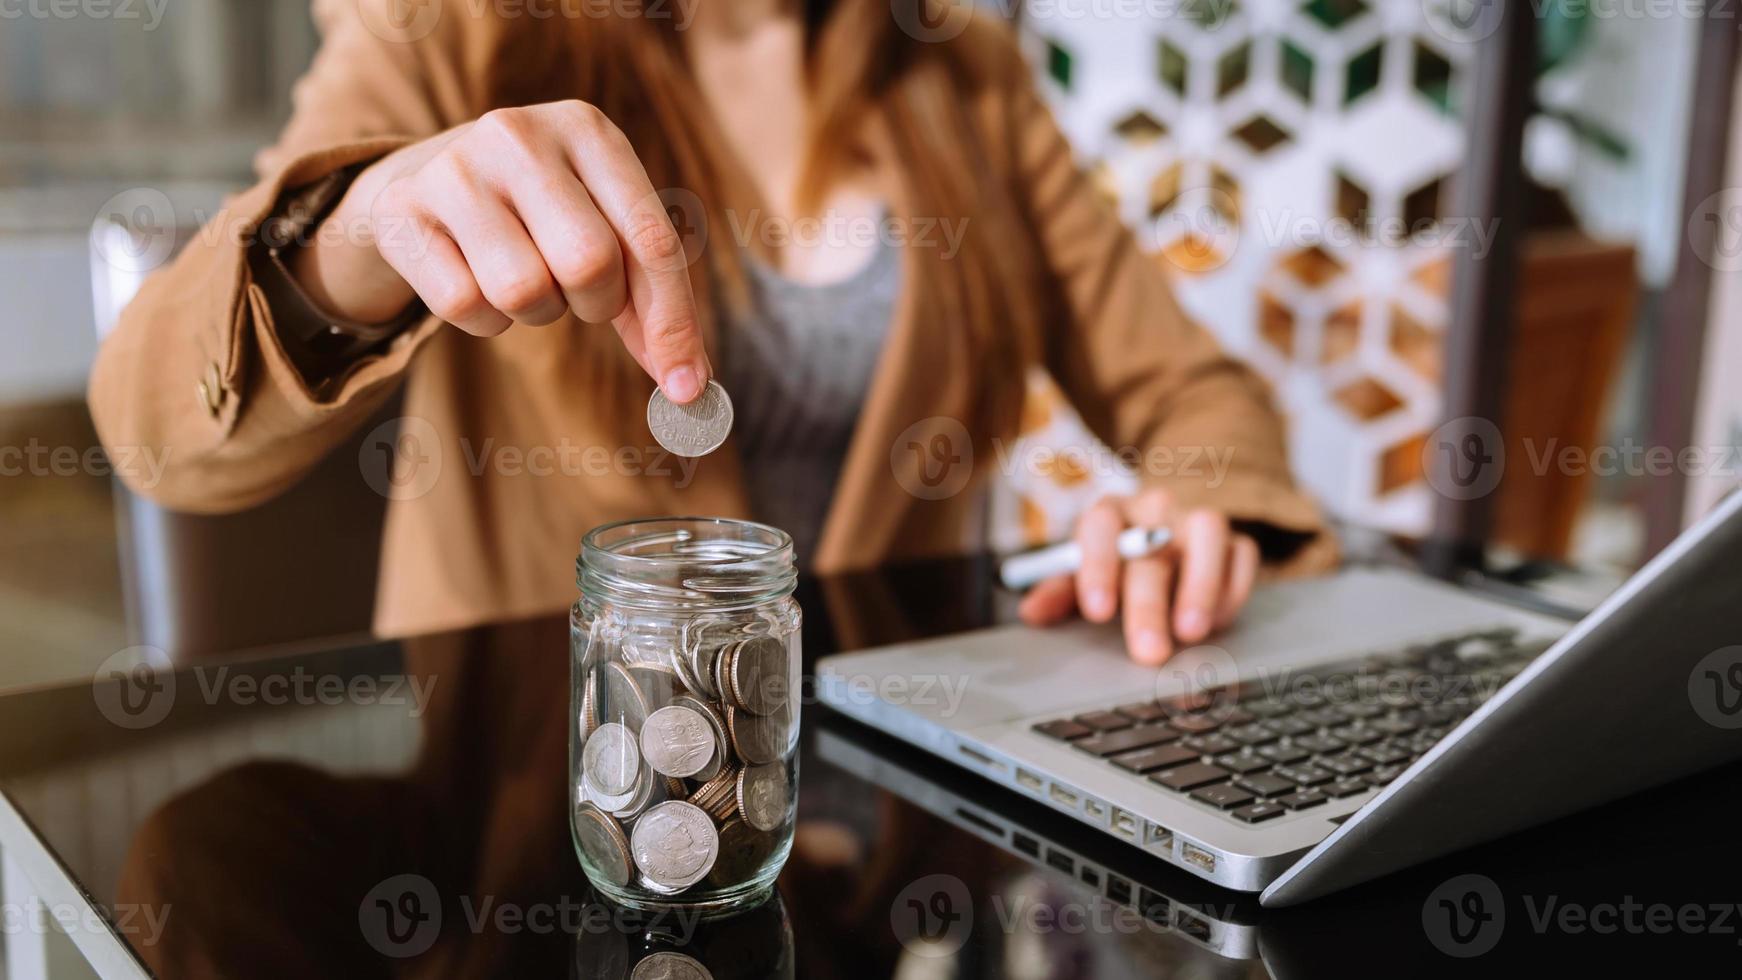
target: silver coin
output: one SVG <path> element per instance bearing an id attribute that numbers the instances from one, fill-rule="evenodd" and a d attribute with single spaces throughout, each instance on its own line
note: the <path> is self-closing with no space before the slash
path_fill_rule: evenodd
<path id="1" fill-rule="evenodd" d="M 636 820 L 631 837 L 631 851 L 637 867 L 651 880 L 664 888 L 686 889 L 703 878 L 712 867 L 718 853 L 718 835 L 708 814 L 698 807 L 683 801 L 667 801 L 652 807 Z"/>
<path id="2" fill-rule="evenodd" d="M 584 776 L 606 795 L 614 796 L 630 792 L 636 787 L 641 761 L 634 734 L 622 724 L 612 722 L 599 726 L 583 747 L 582 762 Z"/>
<path id="3" fill-rule="evenodd" d="M 630 980 L 713 980 L 712 974 L 698 961 L 686 955 L 668 951 L 659 951 L 636 963 L 630 975 Z"/>
<path id="4" fill-rule="evenodd" d="M 624 887 L 629 883 L 634 870 L 629 850 L 629 841 L 617 821 L 590 802 L 581 804 L 577 809 L 574 827 L 577 844 L 596 870 L 607 883 L 617 887 Z"/>
<path id="5" fill-rule="evenodd" d="M 603 686 L 604 699 L 599 709 L 602 718 L 607 718 L 623 724 L 633 732 L 638 732 L 650 710 L 647 693 L 634 673 L 620 663 L 614 661 L 605 664 L 603 668 Z"/>
<path id="6" fill-rule="evenodd" d="M 778 764 L 748 766 L 739 775 L 736 788 L 738 810 L 750 825 L 760 831 L 773 831 L 785 820 L 790 797 L 785 766 Z"/>
<path id="7" fill-rule="evenodd" d="M 692 696 L 680 695 L 673 699 L 674 704 L 688 707 L 700 714 L 708 723 L 718 746 L 713 756 L 703 768 L 694 774 L 693 778 L 704 783 L 717 776 L 728 759 L 730 751 L 730 742 L 723 720 L 715 709 L 710 704 Z"/>
<path id="8" fill-rule="evenodd" d="M 639 785 L 634 789 L 621 794 L 607 794 L 600 790 L 589 775 L 583 774 L 581 782 L 580 801 L 592 803 L 604 811 L 622 818 L 622 812 L 634 801 Z"/>
<path id="9" fill-rule="evenodd" d="M 764 635 L 750 638 L 741 644 L 733 657 L 730 679 L 732 698 L 739 706 L 755 715 L 766 715 L 785 702 L 789 695 L 789 657 L 786 643 L 778 637 Z"/>
<path id="10" fill-rule="evenodd" d="M 647 809 L 652 803 L 665 798 L 663 788 L 664 780 L 657 777 L 650 767 L 642 766 L 636 786 L 622 803 L 610 811 L 612 815 L 624 821 L 632 820 Z"/>
<path id="11" fill-rule="evenodd" d="M 600 680 L 597 668 L 588 670 L 582 685 L 582 701 L 578 716 L 579 737 L 582 745 L 602 721 L 599 716 L 600 702 Z"/>
<path id="12" fill-rule="evenodd" d="M 686 889 L 679 887 L 668 887 L 657 882 L 642 873 L 638 878 L 638 885 L 646 891 L 665 896 L 675 896 Z"/>
<path id="13" fill-rule="evenodd" d="M 791 741 L 797 731 L 797 719 L 791 701 L 787 700 L 768 715 L 758 716 L 732 706 L 727 707 L 726 722 L 732 744 L 738 756 L 750 765 L 761 765 L 776 762 L 789 750 Z"/>
<path id="14" fill-rule="evenodd" d="M 710 379 L 700 396 L 686 405 L 676 405 L 657 388 L 650 398 L 647 409 L 648 426 L 657 441 L 667 450 L 680 456 L 697 457 L 711 453 L 723 443 L 731 431 L 734 419 L 733 405 L 724 388 L 716 381 Z"/>
<path id="15" fill-rule="evenodd" d="M 641 731 L 640 744 L 642 754 L 655 771 L 667 776 L 690 777 L 705 768 L 716 752 L 716 743 L 712 731 L 705 718 L 687 706 L 669 705 L 650 713 Z"/>

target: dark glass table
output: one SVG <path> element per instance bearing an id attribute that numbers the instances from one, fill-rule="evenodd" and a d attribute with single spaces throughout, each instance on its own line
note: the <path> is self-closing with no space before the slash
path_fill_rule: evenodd
<path id="1" fill-rule="evenodd" d="M 1261 909 L 1253 896 L 1223 891 L 1017 796 L 830 713 L 806 693 L 798 839 L 773 902 L 731 919 L 702 922 L 680 915 L 632 917 L 595 901 L 573 855 L 566 816 L 567 619 L 552 616 L 388 643 L 330 646 L 224 659 L 0 698 L 0 848 L 8 859 L 7 941 L 30 941 L 27 890 L 101 975 L 188 977 L 452 976 L 457 977 L 1203 977 L 1408 976 L 1720 968 L 1731 976 L 1742 959 L 1742 843 L 1737 842 L 1742 765 L 1717 770 L 1294 909 Z M 1003 607 L 986 561 L 966 558 L 804 582 L 806 664 L 823 653 L 987 625 Z"/>

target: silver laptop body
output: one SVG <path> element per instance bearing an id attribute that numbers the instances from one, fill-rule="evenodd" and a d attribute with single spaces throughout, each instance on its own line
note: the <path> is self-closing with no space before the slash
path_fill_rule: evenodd
<path id="1" fill-rule="evenodd" d="M 1129 662 L 1116 629 L 1080 624 L 1042 631 L 1007 627 L 829 657 L 818 662 L 818 695 L 835 710 L 928 750 L 1224 887 L 1261 892 L 1264 905 L 1293 904 L 1742 755 L 1742 665 L 1742 578 L 1742 494 L 1736 494 L 1677 540 L 1576 625 L 1398 570 L 1353 568 L 1326 578 L 1275 585 L 1259 591 L 1237 625 L 1206 646 L 1183 651 L 1158 670 Z M 1333 664 L 1356 664 L 1457 637 L 1507 633 L 1519 649 L 1542 649 L 1385 783 L 1254 824 L 1034 730 L 1037 724 L 1206 691 L 1289 692 Z"/>

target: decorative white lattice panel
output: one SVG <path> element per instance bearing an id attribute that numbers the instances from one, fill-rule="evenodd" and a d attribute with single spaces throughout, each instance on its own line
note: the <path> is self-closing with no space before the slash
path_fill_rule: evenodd
<path id="1" fill-rule="evenodd" d="M 1416 0 L 1032 0 L 1024 15 L 1024 41 L 1046 96 L 1084 165 L 1174 284 L 1186 310 L 1271 381 L 1291 426 L 1292 461 L 1299 477 L 1334 515 L 1405 533 L 1425 530 L 1430 500 L 1421 473 L 1421 446 L 1438 419 L 1440 346 L 1453 248 L 1485 246 L 1490 230 L 1445 214 L 1447 180 L 1463 162 L 1463 134 L 1455 110 L 1461 74 L 1474 49 Z M 1069 529 L 1078 506 L 1101 490 L 1121 489 L 1131 478 L 1091 472 L 1105 487 L 1085 487 L 1079 474 L 1064 472 L 1064 483 L 1029 469 L 1007 475 L 994 508 L 995 544 L 1010 545 Z M 1044 430 L 1025 430 L 1025 440 L 1086 438 L 1044 381 L 1034 382 L 1034 397 L 1047 403 Z"/>

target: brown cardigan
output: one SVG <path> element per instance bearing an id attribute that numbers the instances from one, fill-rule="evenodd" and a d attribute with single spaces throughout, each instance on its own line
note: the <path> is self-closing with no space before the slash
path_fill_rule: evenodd
<path id="1" fill-rule="evenodd" d="M 468 30 L 464 0 L 452 0 L 439 28 L 415 43 L 384 40 L 358 15 L 358 0 L 315 0 L 325 44 L 296 92 L 295 111 L 278 144 L 259 155 L 260 182 L 236 197 L 173 264 L 151 276 L 99 353 L 90 384 L 90 405 L 105 446 L 168 450 L 166 472 L 145 494 L 172 508 L 209 512 L 246 508 L 286 489 L 404 383 L 406 426 L 424 463 L 390 491 L 376 623 L 383 634 L 401 635 L 559 609 L 576 595 L 571 568 L 583 532 L 604 521 L 672 513 L 742 516 L 748 511 L 731 442 L 687 471 L 658 454 L 640 411 L 653 382 L 625 392 L 623 354 L 611 331 L 572 320 L 479 340 L 428 317 L 318 396 L 304 383 L 276 337 L 274 315 L 250 270 L 249 239 L 285 193 L 485 112 L 500 33 Z M 1106 444 L 1141 451 L 1186 447 L 1232 454 L 1226 477 L 1213 486 L 1208 469 L 1144 476 L 1181 500 L 1293 533 L 1285 562 L 1293 570 L 1326 566 L 1335 554 L 1316 507 L 1291 483 L 1281 423 L 1262 382 L 1183 315 L 1157 266 L 1144 255 L 1074 164 L 1069 147 L 1021 70 L 1005 70 L 961 93 L 999 172 L 985 175 L 1014 187 L 1048 276 L 1034 285 L 1034 302 L 1063 311 L 1036 345 L 1067 395 Z M 984 480 L 1012 433 L 961 430 L 984 386 L 1018 386 L 1020 376 L 986 376 L 947 357 L 944 330 L 909 292 L 901 298 L 812 563 L 824 571 L 960 550 L 972 538 Z M 957 432 L 950 456 L 975 464 L 967 487 L 943 496 L 918 468 L 938 433 Z M 1006 28 L 977 25 L 953 43 L 964 57 L 1017 66 L 1016 48 Z M 543 101 L 571 97 L 554 76 Z M 528 30 L 564 29 L 549 22 L 523 19 Z M 890 213 L 905 214 L 898 191 Z"/>

